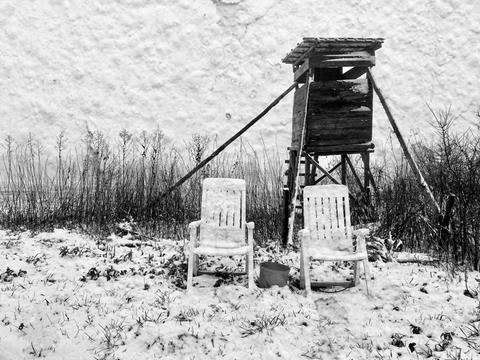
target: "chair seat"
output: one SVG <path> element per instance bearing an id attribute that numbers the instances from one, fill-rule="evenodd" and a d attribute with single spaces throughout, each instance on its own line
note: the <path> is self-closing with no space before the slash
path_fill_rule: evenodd
<path id="1" fill-rule="evenodd" d="M 314 259 L 326 261 L 359 261 L 367 259 L 368 255 L 364 252 L 356 252 L 348 251 L 334 250 L 322 248 L 317 248 L 313 249 L 307 249 L 306 254 Z"/>
<path id="2" fill-rule="evenodd" d="M 223 248 L 204 246 L 200 246 L 193 249 L 193 253 L 199 255 L 223 256 L 243 255 L 248 253 L 251 249 L 251 246 L 246 246 L 231 248 Z"/>

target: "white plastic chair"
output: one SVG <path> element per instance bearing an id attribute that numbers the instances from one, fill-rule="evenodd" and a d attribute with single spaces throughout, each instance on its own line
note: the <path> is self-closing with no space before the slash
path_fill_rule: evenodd
<path id="1" fill-rule="evenodd" d="M 350 220 L 349 195 L 347 185 L 317 185 L 315 186 L 306 186 L 303 190 L 304 229 L 300 230 L 299 235 L 301 246 L 300 273 L 300 287 L 306 289 L 307 296 L 311 294 L 310 268 L 310 259 L 315 259 L 323 261 L 355 261 L 354 272 L 354 278 L 350 285 L 357 285 L 359 281 L 359 263 L 363 262 L 367 294 L 369 295 L 368 283 L 369 275 L 368 257 L 365 240 L 368 229 L 361 229 L 356 231 L 356 247 L 353 243 L 352 232 Z"/>
<path id="2" fill-rule="evenodd" d="M 254 284 L 253 275 L 253 236 L 254 222 L 245 222 L 246 206 L 246 189 L 245 180 L 241 179 L 219 178 L 206 178 L 203 183 L 201 210 L 201 220 L 190 223 L 190 240 L 187 281 L 187 291 L 193 287 L 193 277 L 198 274 L 198 261 L 199 255 L 221 256 L 246 255 L 245 271 L 248 276 L 248 287 L 252 288 Z"/>

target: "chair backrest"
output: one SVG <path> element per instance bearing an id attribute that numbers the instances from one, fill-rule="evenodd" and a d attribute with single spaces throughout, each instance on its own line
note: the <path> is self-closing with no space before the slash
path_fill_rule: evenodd
<path id="1" fill-rule="evenodd" d="M 350 220 L 349 195 L 347 186 L 343 185 L 318 185 L 314 186 L 307 186 L 303 189 L 304 227 L 310 231 L 310 243 L 307 243 L 307 247 L 323 248 L 335 251 L 336 250 L 353 250 L 352 237 L 352 232 Z"/>
<path id="2" fill-rule="evenodd" d="M 219 178 L 206 178 L 203 183 L 201 211 L 201 215 L 200 236 L 199 241 L 201 246 L 205 246 L 221 248 L 232 248 L 245 246 L 246 239 L 245 235 L 246 211 L 246 187 L 245 180 L 241 179 Z"/>

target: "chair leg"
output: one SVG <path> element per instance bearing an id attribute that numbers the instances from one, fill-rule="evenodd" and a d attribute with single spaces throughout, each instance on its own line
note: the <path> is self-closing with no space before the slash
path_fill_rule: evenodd
<path id="1" fill-rule="evenodd" d="M 368 259 L 364 259 L 366 260 L 363 260 L 363 264 L 365 277 L 365 281 L 366 287 L 367 295 L 370 296 L 369 287 L 368 288 L 368 283 L 370 279 L 370 273 L 369 268 Z"/>
<path id="2" fill-rule="evenodd" d="M 356 286 L 359 284 L 360 265 L 360 263 L 359 261 L 355 261 L 354 264 L 354 274 L 353 285 Z"/>
<path id="3" fill-rule="evenodd" d="M 308 255 L 306 254 L 302 254 L 303 264 L 303 271 L 301 269 L 301 273 L 303 272 L 304 284 L 306 293 L 306 297 L 311 295 L 311 290 L 310 271 L 310 259 Z"/>
<path id="4" fill-rule="evenodd" d="M 191 290 L 192 286 L 193 288 L 193 283 L 194 259 L 195 255 L 192 250 L 190 252 L 188 260 L 187 279 L 187 291 Z"/>
<path id="5" fill-rule="evenodd" d="M 193 276 L 197 276 L 198 275 L 199 259 L 199 255 L 195 254 L 193 254 Z"/>
<path id="6" fill-rule="evenodd" d="M 248 287 L 249 289 L 253 289 L 254 285 L 254 279 L 253 275 L 254 271 L 253 262 L 253 248 L 247 255 L 247 265 L 246 263 L 248 278 Z"/>

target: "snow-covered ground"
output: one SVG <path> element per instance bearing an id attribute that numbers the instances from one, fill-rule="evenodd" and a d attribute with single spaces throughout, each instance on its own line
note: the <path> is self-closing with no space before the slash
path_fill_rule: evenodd
<path id="1" fill-rule="evenodd" d="M 37 357 L 51 359 L 317 359 L 480 359 L 480 317 L 479 300 L 464 295 L 465 286 L 463 274 L 454 275 L 441 267 L 414 263 L 383 262 L 372 263 L 374 296 L 367 297 L 363 280 L 359 286 L 336 293 L 315 292 L 311 298 L 306 298 L 303 292 L 293 287 L 248 290 L 245 277 L 215 277 L 204 275 L 195 278 L 196 287 L 188 295 L 184 289 L 185 279 L 184 241 L 136 239 L 131 235 L 112 235 L 108 238 L 92 237 L 64 230 L 56 230 L 51 233 L 0 233 L 0 359 L 28 359 Z M 256 248 L 256 269 L 260 262 L 274 258 L 290 266 L 293 279 L 298 276 L 298 254 L 292 250 L 276 253 L 274 249 Z M 343 264 L 316 264 L 317 273 L 339 276 L 350 271 Z M 221 270 L 237 267 L 237 260 L 208 258 L 207 266 Z M 468 286 L 472 291 L 478 288 L 480 273 L 469 273 Z"/>

